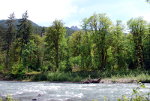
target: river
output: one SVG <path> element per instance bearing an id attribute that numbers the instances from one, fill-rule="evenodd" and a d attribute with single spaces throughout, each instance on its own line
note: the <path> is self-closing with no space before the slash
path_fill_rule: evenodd
<path id="1" fill-rule="evenodd" d="M 58 83 L 40 82 L 26 82 L 8 81 L 0 81 L 0 96 L 3 97 L 7 97 L 5 96 L 10 95 L 14 98 L 19 100 L 20 101 L 31 101 L 34 99 L 35 99 L 34 101 L 93 101 L 91 100 L 103 101 L 105 95 L 110 101 L 116 101 L 116 99 L 122 95 L 128 95 L 132 93 L 132 89 L 137 87 L 139 85 L 135 84 L 81 84 L 63 83 Z M 149 92 L 150 84 L 144 84 L 149 88 L 141 89 L 144 92 Z"/>

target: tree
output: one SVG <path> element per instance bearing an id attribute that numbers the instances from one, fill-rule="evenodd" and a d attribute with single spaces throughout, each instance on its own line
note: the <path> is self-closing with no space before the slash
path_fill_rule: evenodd
<path id="1" fill-rule="evenodd" d="M 3 37 L 3 35 L 4 31 L 2 27 L 0 25 L 0 52 L 2 49 Z"/>
<path id="2" fill-rule="evenodd" d="M 83 69 L 83 60 L 81 63 L 82 58 L 83 59 L 81 55 L 81 54 L 83 50 L 81 50 L 82 44 L 82 40 L 83 36 L 82 38 L 83 32 L 81 31 L 77 31 L 75 32 L 69 37 L 69 41 L 68 45 L 70 50 L 71 57 L 71 61 L 72 67 L 78 69 L 76 68 L 81 69 Z"/>
<path id="3" fill-rule="evenodd" d="M 150 1 L 150 0 L 145 0 L 149 3 Z"/>
<path id="4" fill-rule="evenodd" d="M 45 28 L 43 26 L 42 29 L 40 33 L 40 36 L 43 37 L 43 35 L 45 32 Z"/>
<path id="5" fill-rule="evenodd" d="M 118 20 L 116 23 L 116 24 L 113 29 L 111 33 L 111 36 L 109 40 L 111 45 L 110 49 L 111 49 L 113 60 L 112 58 L 113 63 L 112 61 L 111 64 L 113 67 L 113 68 L 118 69 L 125 69 L 125 68 L 127 65 L 126 61 L 128 56 L 126 56 L 127 53 L 129 49 L 126 49 L 126 37 L 125 37 L 126 35 L 123 31 L 124 29 L 121 21 Z"/>
<path id="6" fill-rule="evenodd" d="M 52 25 L 53 26 L 49 27 L 47 32 L 45 40 L 46 44 L 46 50 L 45 55 L 46 55 L 45 59 L 49 61 L 49 68 L 53 68 L 54 71 L 58 70 L 60 66 L 60 64 L 62 60 L 61 57 L 62 59 L 62 51 L 61 47 L 65 36 L 65 29 L 62 22 L 59 20 L 55 20 Z"/>
<path id="7" fill-rule="evenodd" d="M 144 50 L 143 48 L 144 58 L 144 64 L 146 69 L 150 69 L 150 25 L 148 25 L 147 31 L 144 36 L 143 40 Z"/>
<path id="8" fill-rule="evenodd" d="M 71 37 L 70 35 L 69 43 L 69 47 L 71 52 L 71 58 L 73 66 L 74 67 L 80 67 L 81 70 L 87 70 L 91 68 L 92 67 L 92 63 L 91 50 L 91 43 L 90 34 L 88 32 L 82 31 L 77 31 L 73 33 Z"/>
<path id="9" fill-rule="evenodd" d="M 31 29 L 31 24 L 29 20 L 28 19 L 28 15 L 27 11 L 22 15 L 22 19 L 19 20 L 19 25 L 17 26 L 18 28 L 18 36 L 16 36 L 20 38 L 22 42 L 20 43 L 23 45 L 27 44 L 29 41 L 32 30 L 31 31 L 32 27 Z"/>
<path id="10" fill-rule="evenodd" d="M 30 64 L 31 62 L 30 67 L 31 67 L 35 70 L 41 70 L 43 66 L 43 62 L 44 52 L 44 37 L 39 36 L 41 35 L 34 34 L 32 35 L 30 40 L 34 42 L 31 42 L 34 44 L 30 46 L 32 46 L 36 47 L 32 49 L 32 52 L 30 58 L 31 56 L 30 60 L 31 58 Z"/>
<path id="11" fill-rule="evenodd" d="M 3 44 L 3 35 L 4 31 L 2 27 L 0 25 L 0 67 L 3 65 L 4 61 L 3 62 L 4 58 L 3 60 L 4 56 L 2 49 L 3 47 L 2 48 Z"/>
<path id="12" fill-rule="evenodd" d="M 66 72 L 68 72 L 72 71 L 71 62 L 71 53 L 69 45 L 70 44 L 69 41 L 69 37 L 66 38 L 66 44 L 65 51 L 66 55 L 65 53 L 65 60 L 66 62 L 65 67 L 67 67 L 63 70 Z M 67 32 L 66 31 L 66 33 L 67 33 Z"/>
<path id="13" fill-rule="evenodd" d="M 93 50 L 92 52 L 94 56 L 94 62 L 95 66 L 99 68 L 99 70 L 103 70 L 106 69 L 107 56 L 108 42 L 107 44 L 108 37 L 110 33 L 109 30 L 110 32 L 111 23 L 110 19 L 104 14 L 94 14 L 94 15 L 89 18 L 88 17 L 87 24 L 88 26 L 85 27 L 90 31 L 90 33 L 94 34 L 92 35 L 93 39 Z"/>
<path id="14" fill-rule="evenodd" d="M 143 50 L 143 42 L 142 40 L 146 30 L 146 21 L 145 21 L 141 18 L 137 18 L 133 19 L 130 19 L 127 24 L 128 24 L 130 31 L 133 36 L 134 47 L 135 59 L 134 61 L 136 65 L 136 68 L 143 68 L 144 66 Z"/>
<path id="15" fill-rule="evenodd" d="M 20 60 L 21 61 L 24 63 L 26 63 L 26 61 L 27 61 L 23 55 L 23 51 L 28 43 L 29 42 L 32 30 L 32 27 L 30 21 L 28 19 L 28 15 L 27 11 L 22 15 L 22 19 L 19 20 L 19 25 L 17 25 L 17 30 L 18 28 L 17 34 L 16 38 L 17 36 L 17 44 L 18 44 L 20 48 L 20 52 L 19 52 L 21 57 Z M 23 60 L 25 61 L 22 61 Z"/>
<path id="16" fill-rule="evenodd" d="M 7 29 L 6 33 L 5 34 L 3 42 L 4 40 L 4 50 L 6 51 L 5 62 L 5 67 L 8 68 L 10 63 L 10 51 L 12 44 L 13 40 L 14 42 L 15 30 L 14 22 L 15 16 L 13 12 L 12 14 L 9 14 L 11 15 L 7 18 L 9 18 L 6 23 L 8 28 Z"/>
<path id="17" fill-rule="evenodd" d="M 35 40 L 30 40 L 27 44 L 26 43 L 22 52 L 22 55 L 23 59 L 22 57 L 23 65 L 24 66 L 26 66 L 28 70 L 29 69 L 37 71 L 40 70 L 40 63 L 38 50 L 38 46 L 35 42 Z"/>
<path id="18" fill-rule="evenodd" d="M 80 55 L 80 51 L 82 51 L 80 49 L 81 45 L 81 41 L 82 35 L 81 37 L 82 33 L 81 31 L 77 31 L 73 33 L 70 37 L 69 42 L 69 46 L 71 51 L 72 57 L 75 57 Z"/>
<path id="19" fill-rule="evenodd" d="M 82 34 L 81 46 L 80 50 L 81 48 L 81 65 L 82 69 L 86 69 L 84 70 L 88 69 L 87 70 L 92 68 L 92 54 L 91 56 L 92 44 L 91 37 L 90 33 L 89 33 L 85 31 L 86 32 L 82 32 L 83 36 Z"/>

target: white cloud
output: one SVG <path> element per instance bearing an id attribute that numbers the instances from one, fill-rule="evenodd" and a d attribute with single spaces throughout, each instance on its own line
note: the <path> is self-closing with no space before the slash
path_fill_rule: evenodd
<path id="1" fill-rule="evenodd" d="M 29 19 L 37 23 L 49 22 L 49 23 L 56 19 L 60 19 L 62 20 L 68 17 L 73 13 L 76 12 L 76 8 L 73 4 L 73 0 L 2 0 L 1 3 L 0 10 L 1 14 L 0 19 L 7 19 L 10 13 L 14 12 L 17 18 L 21 18 L 23 12 L 24 13 L 27 9 L 29 14 Z"/>
<path id="2" fill-rule="evenodd" d="M 1 0 L 0 13 L 0 19 L 7 19 L 10 13 L 14 12 L 16 16 L 16 18 L 21 18 L 22 15 L 27 9 L 29 14 L 29 19 L 41 25 L 48 26 L 52 23 L 51 22 L 55 20 L 55 19 L 59 19 L 64 21 L 65 25 L 69 26 L 73 25 L 77 25 L 80 26 L 81 22 L 81 21 L 83 18 L 91 16 L 94 13 L 106 13 L 113 21 L 118 20 L 122 20 L 125 22 L 131 18 L 137 17 L 139 16 L 143 16 L 145 20 L 150 21 L 150 4 L 148 4 L 144 1 L 146 0 L 115 0 L 110 0 L 106 1 L 102 0 Z"/>
<path id="3" fill-rule="evenodd" d="M 105 1 L 106 2 L 99 0 L 100 1 L 96 0 L 98 1 L 94 3 L 91 2 L 91 5 L 87 6 L 83 8 L 80 8 L 81 13 L 83 13 L 83 16 L 89 17 L 90 16 L 94 13 L 106 13 L 113 21 L 118 20 L 123 20 L 125 22 L 131 18 L 133 18 L 137 17 L 142 16 L 145 20 L 150 21 L 150 4 L 146 3 L 145 0 L 119 0 L 121 1 L 117 0 L 115 1 L 110 3 L 111 0 Z"/>

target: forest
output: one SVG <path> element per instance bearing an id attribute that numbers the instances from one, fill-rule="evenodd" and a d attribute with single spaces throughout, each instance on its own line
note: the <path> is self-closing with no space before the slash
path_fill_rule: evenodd
<path id="1" fill-rule="evenodd" d="M 14 13 L 10 14 L 6 22 L 7 27 L 0 26 L 0 73 L 10 77 L 18 78 L 23 75 L 22 79 L 24 80 L 24 75 L 36 75 L 36 80 L 51 80 L 50 78 L 53 76 L 57 77 L 56 81 L 67 80 L 63 75 L 67 74 L 67 78 L 71 77 L 72 79 L 75 78 L 79 80 L 81 76 L 89 77 L 89 76 L 93 78 L 98 77 L 110 77 L 114 75 L 127 75 L 133 73 L 134 77 L 140 73 L 147 73 L 149 76 L 150 66 L 150 24 L 141 17 L 133 18 L 128 20 L 127 24 L 123 24 L 120 20 L 113 22 L 111 20 L 106 14 L 94 14 L 87 18 L 83 19 L 82 24 L 82 29 L 74 32 L 70 35 L 66 35 L 66 28 L 62 20 L 55 20 L 50 27 L 43 27 L 40 33 L 35 33 L 32 26 L 30 21 L 28 19 L 28 12 L 25 12 L 19 20 L 17 25 L 13 24 L 16 20 Z M 48 75 L 48 78 L 42 76 L 40 75 Z M 63 77 L 63 79 L 59 79 L 59 77 Z"/>

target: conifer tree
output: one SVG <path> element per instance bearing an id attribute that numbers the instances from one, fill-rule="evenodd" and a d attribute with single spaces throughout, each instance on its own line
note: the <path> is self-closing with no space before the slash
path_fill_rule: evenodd
<path id="1" fill-rule="evenodd" d="M 28 15 L 27 10 L 22 16 L 22 17 L 19 21 L 19 25 L 17 25 L 17 31 L 18 29 L 17 34 L 17 41 L 19 45 L 20 49 L 20 53 L 19 51 L 21 57 L 20 58 L 20 62 L 23 62 L 24 66 L 26 67 L 27 58 L 25 56 L 24 58 L 23 49 L 24 51 L 30 39 L 31 34 L 32 32 L 32 28 L 31 23 L 28 19 Z"/>
<path id="2" fill-rule="evenodd" d="M 15 16 L 13 12 L 12 14 L 9 14 L 11 15 L 7 18 L 9 18 L 6 23 L 7 24 L 7 28 L 3 41 L 4 41 L 4 45 L 3 45 L 5 52 L 6 50 L 5 63 L 5 67 L 8 68 L 9 68 L 10 60 L 10 51 L 12 44 L 13 40 L 14 42 L 15 30 L 14 22 L 15 20 Z"/>

